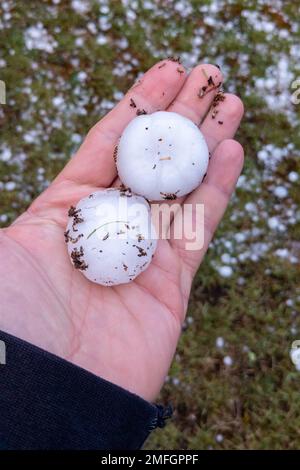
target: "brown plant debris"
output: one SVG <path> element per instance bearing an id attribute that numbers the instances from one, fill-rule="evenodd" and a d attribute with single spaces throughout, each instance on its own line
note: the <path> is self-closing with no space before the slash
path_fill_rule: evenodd
<path id="1" fill-rule="evenodd" d="M 117 160 L 118 148 L 118 145 L 116 145 L 113 152 L 113 158 L 116 164 Z"/>
<path id="2" fill-rule="evenodd" d="M 132 245 L 132 246 L 137 248 L 139 252 L 138 255 L 138 257 L 147 256 L 147 254 L 145 250 L 141 247 L 140 247 L 137 245 Z"/>
<path id="3" fill-rule="evenodd" d="M 85 270 L 89 267 L 88 266 L 82 258 L 84 255 L 83 247 L 81 246 L 79 250 L 76 248 L 73 249 L 71 253 L 71 258 L 73 262 L 75 269 L 84 270 Z"/>
<path id="4" fill-rule="evenodd" d="M 160 192 L 161 195 L 163 199 L 168 200 L 173 200 L 177 199 L 177 195 L 178 191 L 175 193 L 168 193 Z"/>
<path id="5" fill-rule="evenodd" d="M 209 76 L 208 81 L 208 85 L 211 86 L 215 86 L 214 80 L 213 80 L 212 76 Z"/>
<path id="6" fill-rule="evenodd" d="M 162 161 L 167 160 L 171 160 L 171 156 L 165 156 L 163 157 L 162 157 L 158 160 Z"/>
<path id="7" fill-rule="evenodd" d="M 180 56 L 170 56 L 168 57 L 167 58 L 167 59 L 173 62 L 175 62 L 179 64 L 181 64 L 181 61 Z"/>
<path id="8" fill-rule="evenodd" d="M 217 108 L 219 107 L 220 103 L 224 101 L 226 98 L 226 97 L 223 91 L 220 90 L 215 96 L 211 106 L 212 110 L 212 115 L 211 113 L 212 119 L 215 119 L 216 116 L 219 111 Z M 223 125 L 223 121 L 218 121 L 220 125 L 221 122 Z"/>
<path id="9" fill-rule="evenodd" d="M 70 230 L 68 230 L 64 232 L 64 236 L 65 240 L 66 243 L 70 242 L 74 244 L 75 243 L 82 237 L 83 237 L 83 234 L 79 234 L 76 238 L 71 237 L 70 233 L 69 235 Z"/>
<path id="10" fill-rule="evenodd" d="M 74 232 L 78 231 L 79 230 L 75 228 L 78 224 L 83 222 L 84 220 L 79 214 L 81 213 L 81 209 L 77 209 L 73 206 L 71 205 L 69 209 L 68 214 L 69 217 L 73 217 L 73 221 L 72 226 Z"/>
<path id="11" fill-rule="evenodd" d="M 77 212 L 78 214 L 78 210 L 76 210 L 76 208 L 72 205 L 71 205 L 68 211 L 68 216 L 71 217 L 75 215 Z"/>
<path id="12" fill-rule="evenodd" d="M 212 112 L 212 119 L 216 119 L 215 118 L 219 111 L 217 109 L 213 109 Z"/>
<path id="13" fill-rule="evenodd" d="M 205 70 L 206 69 L 201 69 L 203 74 L 205 77 L 207 81 L 207 85 L 203 85 L 200 89 L 198 93 L 198 97 L 201 98 L 202 98 L 207 94 L 213 90 L 221 87 L 222 83 L 223 82 L 219 82 L 218 84 L 215 83 L 213 77 L 210 75 L 209 77 L 207 74 Z"/>
<path id="14" fill-rule="evenodd" d="M 216 95 L 213 100 L 212 106 L 215 107 L 219 105 L 219 103 L 224 101 L 226 97 L 223 91 L 220 90 Z"/>
<path id="15" fill-rule="evenodd" d="M 123 197 L 132 197 L 132 192 L 130 188 L 125 186 L 123 183 L 120 187 L 120 196 Z"/>

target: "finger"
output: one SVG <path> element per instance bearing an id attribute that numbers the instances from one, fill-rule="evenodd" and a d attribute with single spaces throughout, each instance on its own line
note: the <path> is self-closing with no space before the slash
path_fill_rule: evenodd
<path id="1" fill-rule="evenodd" d="M 204 181 L 197 190 L 187 197 L 183 206 L 184 211 L 191 211 L 193 216 L 193 221 L 197 223 L 196 204 L 202 204 L 204 208 L 204 219 L 196 228 L 197 231 L 203 230 L 203 246 L 194 250 L 187 250 L 187 243 L 191 241 L 188 236 L 184 236 L 180 239 L 173 239 L 171 243 L 173 247 L 177 251 L 193 276 L 195 273 L 206 251 L 216 229 L 224 213 L 243 166 L 244 154 L 242 146 L 235 140 L 228 139 L 220 143 L 214 153 L 210 163 L 207 175 Z M 175 225 L 178 216 L 176 216 L 172 225 Z"/>
<path id="2" fill-rule="evenodd" d="M 220 92 L 213 103 L 212 106 L 200 127 L 201 132 L 204 134 L 209 150 L 212 153 L 220 142 L 229 138 L 233 138 L 240 124 L 244 111 L 244 107 L 240 98 L 232 94 L 225 94 Z"/>
<path id="3" fill-rule="evenodd" d="M 183 66 L 171 60 L 167 59 L 153 66 L 128 92 L 117 106 L 91 129 L 79 150 L 57 177 L 55 181 L 70 180 L 80 184 L 87 184 L 101 186 L 109 186 L 112 182 L 116 175 L 116 169 L 113 157 L 114 148 L 123 130 L 131 119 L 144 110 L 149 113 L 167 108 L 180 90 L 186 80 L 186 73 Z"/>
<path id="4" fill-rule="evenodd" d="M 223 81 L 222 73 L 218 67 L 210 64 L 200 64 L 194 68 L 188 77 L 183 87 L 169 107 L 168 111 L 176 112 L 186 117 L 191 120 L 197 125 L 199 125 L 209 110 L 214 98 L 218 91 Z"/>

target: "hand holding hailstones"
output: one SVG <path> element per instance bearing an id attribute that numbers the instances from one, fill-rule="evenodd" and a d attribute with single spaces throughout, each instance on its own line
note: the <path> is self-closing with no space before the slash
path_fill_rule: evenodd
<path id="1" fill-rule="evenodd" d="M 65 235 L 69 255 L 75 268 L 79 269 L 90 281 L 103 285 L 109 286 L 127 283 L 133 280 L 149 266 L 157 245 L 155 230 L 151 222 L 151 214 L 148 200 L 172 200 L 189 193 L 201 184 L 207 169 L 209 158 L 209 153 L 204 137 L 196 125 L 188 119 L 176 113 L 160 111 L 149 115 L 141 115 L 132 120 L 125 129 L 119 141 L 116 159 L 117 170 L 123 184 L 130 189 L 108 189 L 98 191 L 79 201 L 76 207 L 71 207 L 68 214 L 70 218 Z M 135 210 L 138 203 L 139 211 Z"/>

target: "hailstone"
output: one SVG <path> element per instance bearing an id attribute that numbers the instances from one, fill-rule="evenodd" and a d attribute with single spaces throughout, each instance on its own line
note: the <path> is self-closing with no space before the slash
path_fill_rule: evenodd
<path id="1" fill-rule="evenodd" d="M 132 194 L 130 190 L 122 189 L 107 189 L 97 191 L 80 200 L 76 207 L 72 206 L 69 211 L 69 220 L 65 234 L 65 239 L 68 248 L 68 252 L 74 267 L 78 269 L 91 281 L 102 285 L 109 286 L 127 283 L 133 280 L 149 266 L 155 251 L 157 243 L 155 230 L 152 224 L 149 204 L 143 197 Z"/>
<path id="2" fill-rule="evenodd" d="M 148 115 L 141 115 L 133 119 L 124 130 L 117 147 L 116 158 L 117 169 L 121 181 L 134 192 L 150 200 L 176 199 L 189 193 L 197 187 L 202 181 L 207 169 L 209 158 L 209 151 L 204 136 L 195 124 L 190 120 L 174 112 L 159 111 Z"/>

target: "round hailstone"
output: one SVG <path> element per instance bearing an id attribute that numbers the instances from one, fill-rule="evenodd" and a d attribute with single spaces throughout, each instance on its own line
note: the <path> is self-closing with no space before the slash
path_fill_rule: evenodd
<path id="1" fill-rule="evenodd" d="M 198 186 L 202 181 L 207 169 L 209 158 L 209 154 L 206 142 L 203 135 L 193 122 L 177 113 L 161 111 L 148 115 L 141 115 L 132 120 L 124 131 L 119 141 L 116 162 L 119 175 L 123 183 L 133 191 L 151 200 L 173 199 L 188 194 Z"/>
<path id="2" fill-rule="evenodd" d="M 128 190 L 108 189 L 95 192 L 80 200 L 76 207 L 71 206 L 68 214 L 69 220 L 65 234 L 65 238 L 68 248 L 68 252 L 74 267 L 80 270 L 89 280 L 102 285 L 109 286 L 127 283 L 134 279 L 149 266 L 155 251 L 157 242 L 155 231 L 151 221 L 150 207 L 146 200 L 142 197 L 133 194 Z"/>

